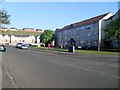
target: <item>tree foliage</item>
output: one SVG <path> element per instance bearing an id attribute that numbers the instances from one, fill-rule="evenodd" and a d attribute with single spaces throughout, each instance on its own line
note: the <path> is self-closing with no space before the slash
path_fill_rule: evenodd
<path id="1" fill-rule="evenodd" d="M 54 33 L 52 30 L 45 30 L 44 33 L 41 34 L 40 39 L 41 42 L 46 44 L 51 41 L 52 38 Z"/>
<path id="2" fill-rule="evenodd" d="M 0 27 L 3 25 L 9 25 L 10 23 L 10 15 L 7 14 L 7 11 L 3 10 L 0 10 Z"/>
<path id="3" fill-rule="evenodd" d="M 117 20 L 112 20 L 111 22 L 106 25 L 105 29 L 106 35 L 105 34 L 106 38 L 106 39 L 111 40 L 115 40 L 115 38 L 118 42 L 118 47 L 120 43 L 120 19 L 115 19 Z"/>

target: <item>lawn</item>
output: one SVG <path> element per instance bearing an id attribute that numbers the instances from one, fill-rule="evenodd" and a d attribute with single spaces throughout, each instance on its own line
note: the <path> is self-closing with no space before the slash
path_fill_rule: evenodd
<path id="1" fill-rule="evenodd" d="M 89 50 L 75 50 L 75 53 L 88 54 L 90 54 L 94 55 L 92 54 L 97 55 L 118 55 L 118 52 L 113 52 L 107 51 L 103 51 Z M 68 52 L 68 50 L 67 49 L 55 48 L 53 47 L 49 49 L 49 50 L 58 51 L 64 52 Z M 48 50 L 48 48 L 46 47 L 33 47 L 36 48 L 46 50 Z"/>
<path id="2" fill-rule="evenodd" d="M 113 52 L 107 51 L 103 51 L 91 50 L 76 50 L 77 53 L 90 54 L 96 54 L 94 55 L 99 54 L 104 55 L 106 54 L 109 55 L 107 54 L 112 55 L 118 55 L 118 52 Z"/>

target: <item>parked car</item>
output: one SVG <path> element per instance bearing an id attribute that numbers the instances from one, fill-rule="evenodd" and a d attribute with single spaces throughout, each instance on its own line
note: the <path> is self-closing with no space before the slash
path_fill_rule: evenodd
<path id="1" fill-rule="evenodd" d="M 20 48 L 23 43 L 17 43 L 16 48 Z"/>
<path id="2" fill-rule="evenodd" d="M 31 44 L 26 44 L 27 47 L 31 46 Z"/>
<path id="3" fill-rule="evenodd" d="M 27 49 L 29 47 L 25 44 L 22 44 L 20 47 L 20 49 Z"/>
<path id="4" fill-rule="evenodd" d="M 5 52 L 6 50 L 6 49 L 5 45 L 0 45 L 0 52 Z"/>

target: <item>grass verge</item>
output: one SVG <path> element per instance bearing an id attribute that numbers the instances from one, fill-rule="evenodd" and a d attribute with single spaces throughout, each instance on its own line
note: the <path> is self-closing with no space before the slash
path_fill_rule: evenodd
<path id="1" fill-rule="evenodd" d="M 85 54 L 89 54 L 100 55 L 118 55 L 118 52 L 113 52 L 107 51 L 103 51 L 89 50 L 75 50 L 75 53 Z M 66 49 L 57 48 L 51 47 L 49 50 L 57 51 L 64 52 L 68 52 L 68 50 Z M 49 49 L 46 47 L 34 47 L 32 48 L 44 49 L 42 50 L 47 50 Z"/>

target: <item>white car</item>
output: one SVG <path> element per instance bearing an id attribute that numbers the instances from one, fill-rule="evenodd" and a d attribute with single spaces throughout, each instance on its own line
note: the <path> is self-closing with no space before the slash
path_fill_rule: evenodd
<path id="1" fill-rule="evenodd" d="M 23 49 L 27 49 L 29 47 L 25 44 L 23 44 L 18 48 Z"/>
<path id="2" fill-rule="evenodd" d="M 17 43 L 16 48 L 20 48 L 23 43 Z"/>
<path id="3" fill-rule="evenodd" d="M 5 45 L 0 45 L 0 52 L 5 52 L 6 50 L 6 49 Z"/>

